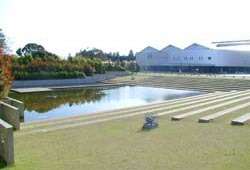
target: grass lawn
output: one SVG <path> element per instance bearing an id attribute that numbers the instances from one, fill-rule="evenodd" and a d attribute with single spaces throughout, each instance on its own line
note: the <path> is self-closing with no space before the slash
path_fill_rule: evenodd
<path id="1" fill-rule="evenodd" d="M 235 169 L 248 170 L 250 166 L 250 125 L 238 126 L 232 126 L 227 122 L 222 120 L 218 122 L 208 123 L 198 123 L 192 120 L 188 119 L 175 122 L 169 121 L 169 117 L 163 117 L 159 119 L 159 128 L 146 132 L 140 130 L 144 120 L 143 115 L 129 118 L 74 128 L 15 138 L 15 166 L 11 167 L 6 167 L 6 169 L 47 169 L 64 169 L 109 170 L 166 170 L 171 169 L 176 170 L 194 170 L 198 169 L 209 170 L 231 170 Z"/>

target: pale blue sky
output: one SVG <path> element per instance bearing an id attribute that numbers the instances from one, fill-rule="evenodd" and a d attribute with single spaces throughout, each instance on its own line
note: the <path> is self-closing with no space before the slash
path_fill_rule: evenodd
<path id="1" fill-rule="evenodd" d="M 145 0 L 0 0 L 0 27 L 8 37 L 11 48 L 14 52 L 19 47 L 23 47 L 26 43 L 33 42 L 43 45 L 46 49 L 62 56 L 67 56 L 69 53 L 74 54 L 81 49 L 94 47 L 99 48 L 107 52 L 114 52 L 118 51 L 122 54 L 127 54 L 131 48 L 136 52 L 149 45 L 159 49 L 161 49 L 170 44 L 183 48 L 194 42 L 200 43 L 207 46 L 212 47 L 211 42 L 214 41 L 227 40 L 250 39 L 250 24 L 249 20 L 250 12 L 249 8 L 250 4 L 248 0 Z M 240 47 L 242 48 L 250 50 L 250 47 Z"/>

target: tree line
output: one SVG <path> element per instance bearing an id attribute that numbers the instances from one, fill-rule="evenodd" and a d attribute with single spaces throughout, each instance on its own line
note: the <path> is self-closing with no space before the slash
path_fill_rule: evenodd
<path id="1" fill-rule="evenodd" d="M 135 61 L 135 56 L 133 50 L 130 50 L 128 54 L 129 55 L 120 55 L 119 52 L 111 53 L 106 53 L 101 50 L 96 48 L 91 48 L 93 49 L 87 49 L 81 50 L 74 55 L 76 56 L 80 56 L 90 58 L 99 58 L 103 60 L 108 60 L 113 62 L 120 61 L 120 62 L 127 61 Z"/>
<path id="2" fill-rule="evenodd" d="M 70 55 L 67 59 L 63 59 L 57 55 L 53 53 L 46 50 L 42 45 L 34 43 L 28 43 L 23 47 L 16 49 L 16 55 L 9 55 L 8 66 L 11 69 L 14 76 L 15 80 L 23 80 L 46 79 L 52 79 L 75 78 L 84 78 L 87 76 L 92 76 L 95 74 L 103 74 L 107 71 L 138 71 L 138 67 L 135 62 L 135 57 L 132 49 L 127 56 L 118 54 L 120 52 L 112 53 L 106 53 L 101 50 L 96 48 L 88 49 L 81 50 L 73 56 Z M 0 52 L 2 53 L 7 50 L 7 46 L 5 41 L 5 37 L 2 31 L 0 31 L 0 37 L 2 37 Z M 2 75 L 3 71 L 0 71 L 0 75 Z"/>

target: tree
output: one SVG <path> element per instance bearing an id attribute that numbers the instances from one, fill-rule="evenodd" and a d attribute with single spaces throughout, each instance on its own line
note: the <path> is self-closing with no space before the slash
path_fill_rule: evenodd
<path id="1" fill-rule="evenodd" d="M 45 51 L 45 48 L 42 46 L 35 43 L 29 43 L 25 45 L 23 49 L 22 47 L 22 50 L 21 50 L 24 55 L 24 56 L 31 55 L 32 55 L 32 52 Z"/>
<path id="2" fill-rule="evenodd" d="M 10 57 L 7 53 L 6 55 L 7 47 L 5 41 L 5 36 L 0 28 L 0 87 L 1 85 L 0 92 L 0 99 L 8 96 L 8 93 L 10 88 L 13 81 L 12 71 L 11 69 L 12 65 L 11 60 L 11 55 Z"/>
<path id="3" fill-rule="evenodd" d="M 130 50 L 128 56 L 128 57 L 132 57 L 130 58 L 134 57 L 134 54 L 132 50 Z"/>
<path id="4" fill-rule="evenodd" d="M 1 56 L 4 52 L 5 44 L 5 37 L 2 31 L 2 29 L 0 29 L 0 54 Z"/>
<path id="5" fill-rule="evenodd" d="M 132 72 L 138 72 L 139 70 L 139 66 L 134 62 L 130 62 L 127 67 L 127 71 L 128 70 Z"/>
<path id="6" fill-rule="evenodd" d="M 19 48 L 16 52 L 20 57 L 21 55 L 20 62 L 23 63 L 22 61 L 26 61 L 24 62 L 25 64 L 27 60 L 28 61 L 32 58 L 31 62 L 34 58 L 34 60 L 49 61 L 56 61 L 60 59 L 57 55 L 49 52 L 45 50 L 45 48 L 41 45 L 39 45 L 35 43 L 27 43 L 23 48 Z M 28 57 L 30 59 L 24 59 Z"/>
<path id="7" fill-rule="evenodd" d="M 76 56 L 79 56 L 87 58 L 98 58 L 103 60 L 107 60 L 108 59 L 108 55 L 103 52 L 102 50 L 95 48 L 91 49 L 85 49 L 82 51 L 81 49 L 80 52 L 76 53 L 75 57 Z"/>
<path id="8" fill-rule="evenodd" d="M 16 52 L 17 55 L 19 56 L 23 56 L 22 49 L 20 47 Z"/>

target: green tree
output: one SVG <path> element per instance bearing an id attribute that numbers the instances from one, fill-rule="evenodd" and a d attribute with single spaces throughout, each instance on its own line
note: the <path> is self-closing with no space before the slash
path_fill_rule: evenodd
<path id="1" fill-rule="evenodd" d="M 21 55 L 20 61 L 21 63 L 25 63 L 31 59 L 29 58 L 32 58 L 31 62 L 34 58 L 34 60 L 49 61 L 57 61 L 61 59 L 55 54 L 49 52 L 45 50 L 45 48 L 41 45 L 39 45 L 35 43 L 27 43 L 23 48 L 19 48 L 16 52 L 20 57 Z M 28 60 L 27 58 L 28 56 Z"/>
<path id="2" fill-rule="evenodd" d="M 30 55 L 32 55 L 32 52 L 45 51 L 45 48 L 41 45 L 39 45 L 35 43 L 29 43 L 25 45 L 23 49 L 22 47 L 22 51 L 21 49 L 22 52 L 25 56 Z"/>
<path id="3" fill-rule="evenodd" d="M 2 29 L 0 29 L 0 55 L 2 55 L 5 51 L 6 44 L 5 43 L 5 36 L 3 32 L 2 33 Z"/>
<path id="4" fill-rule="evenodd" d="M 130 50 L 128 56 L 129 57 L 134 57 L 134 54 L 132 50 Z"/>
<path id="5" fill-rule="evenodd" d="M 19 56 L 23 56 L 22 49 L 20 47 L 16 52 L 17 55 Z"/>
<path id="6" fill-rule="evenodd" d="M 134 62 L 130 62 L 127 67 L 127 71 L 128 70 L 132 72 L 138 72 L 139 70 L 139 66 Z"/>

